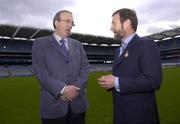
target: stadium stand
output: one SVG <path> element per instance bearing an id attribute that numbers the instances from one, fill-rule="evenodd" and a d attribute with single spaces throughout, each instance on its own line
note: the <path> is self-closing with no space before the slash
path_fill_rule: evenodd
<path id="1" fill-rule="evenodd" d="M 52 34 L 53 31 L 48 29 L 41 29 L 30 27 L 25 27 L 10 25 L 0 25 L 0 77 L 15 76 L 24 76 L 33 75 L 32 60 L 31 54 L 31 50 L 33 42 L 36 38 Z M 79 40 L 84 44 L 84 48 L 87 53 L 88 59 L 90 63 L 90 71 L 111 71 L 113 60 L 113 54 L 116 48 L 119 47 L 119 42 L 112 38 L 99 36 L 88 35 L 84 34 L 72 33 L 71 37 Z M 161 55 L 162 65 L 166 67 L 169 66 L 180 66 L 180 27 L 175 29 L 166 31 L 150 35 L 144 37 L 150 38 L 155 40 L 160 50 Z"/>
<path id="2" fill-rule="evenodd" d="M 14 76 L 12 77 L 17 76 L 30 76 L 34 74 L 25 66 L 21 65 L 12 65 L 7 67 L 10 73 L 10 76 Z"/>
<path id="3" fill-rule="evenodd" d="M 8 77 L 10 75 L 7 68 L 4 66 L 0 66 L 0 77 Z"/>
<path id="4" fill-rule="evenodd" d="M 151 36 L 146 36 L 149 38 L 153 38 L 153 39 L 158 42 L 156 42 L 160 50 L 162 63 L 163 67 L 173 67 L 180 66 L 180 28 L 176 28 L 176 29 L 164 31 L 160 33 L 149 35 Z"/>
<path id="5" fill-rule="evenodd" d="M 148 36 L 148 37 L 152 38 L 153 36 L 155 40 L 158 41 L 157 44 L 160 50 L 162 63 L 163 67 L 173 67 L 180 66 L 180 28 L 176 28 L 176 29 L 164 31 L 164 32 L 159 33 Z"/>
<path id="6" fill-rule="evenodd" d="M 90 71 L 93 72 L 103 72 L 110 71 L 108 72 L 112 71 L 112 64 L 90 64 Z"/>

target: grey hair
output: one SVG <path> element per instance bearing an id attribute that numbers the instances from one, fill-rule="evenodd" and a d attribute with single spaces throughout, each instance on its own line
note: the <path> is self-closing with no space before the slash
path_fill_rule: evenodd
<path id="1" fill-rule="evenodd" d="M 62 11 L 58 11 L 55 15 L 53 19 L 53 27 L 56 28 L 55 23 L 55 21 L 59 21 L 60 19 L 61 12 L 62 13 L 66 13 L 64 12 L 69 13 L 72 15 L 72 12 L 71 12 L 67 10 L 60 10 Z"/>

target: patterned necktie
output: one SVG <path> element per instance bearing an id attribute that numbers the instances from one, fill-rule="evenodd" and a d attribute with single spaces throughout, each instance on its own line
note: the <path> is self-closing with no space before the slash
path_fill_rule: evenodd
<path id="1" fill-rule="evenodd" d="M 126 47 L 127 44 L 124 42 L 121 43 L 121 44 L 119 56 L 121 55 Z"/>
<path id="2" fill-rule="evenodd" d="M 65 56 L 68 57 L 69 56 L 69 52 L 65 44 L 66 41 L 63 39 L 62 39 L 59 41 L 63 44 L 61 46 L 63 50 Z"/>

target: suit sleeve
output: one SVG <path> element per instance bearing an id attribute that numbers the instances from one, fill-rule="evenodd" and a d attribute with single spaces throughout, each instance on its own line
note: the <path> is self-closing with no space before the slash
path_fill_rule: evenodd
<path id="1" fill-rule="evenodd" d="M 125 76 L 119 77 L 120 87 L 120 93 L 124 94 L 125 93 L 134 93 L 145 92 L 149 92 L 154 91 L 160 88 L 162 75 L 161 64 L 159 50 L 157 46 L 154 41 L 149 40 L 147 41 L 140 41 L 137 52 L 138 60 L 137 59 L 138 63 L 139 71 L 140 73 L 136 76 Z"/>
<path id="2" fill-rule="evenodd" d="M 34 41 L 32 49 L 32 58 L 33 66 L 35 74 L 39 80 L 41 84 L 42 87 L 49 91 L 49 93 L 53 96 L 55 97 L 53 98 L 59 98 L 59 94 L 61 90 L 62 90 L 65 85 L 66 84 L 62 82 L 58 80 L 57 80 L 48 72 L 45 62 L 43 49 L 42 44 L 39 43 L 42 43 L 38 40 Z"/>
<path id="3" fill-rule="evenodd" d="M 79 48 L 81 57 L 80 64 L 81 64 L 80 68 L 79 75 L 75 81 L 76 82 L 73 82 L 74 85 L 80 87 L 82 90 L 83 92 L 85 88 L 87 83 L 89 71 L 89 64 L 86 53 L 84 49 L 82 44 L 80 42 L 80 50 Z"/>

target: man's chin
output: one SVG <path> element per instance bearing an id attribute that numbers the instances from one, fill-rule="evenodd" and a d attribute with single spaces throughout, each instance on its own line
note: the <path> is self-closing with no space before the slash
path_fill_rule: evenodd
<path id="1" fill-rule="evenodd" d="M 71 32 L 70 33 L 69 31 L 65 33 L 66 37 L 70 36 Z"/>
<path id="2" fill-rule="evenodd" d="M 122 37 L 116 34 L 114 34 L 114 39 L 117 40 L 122 40 Z"/>

